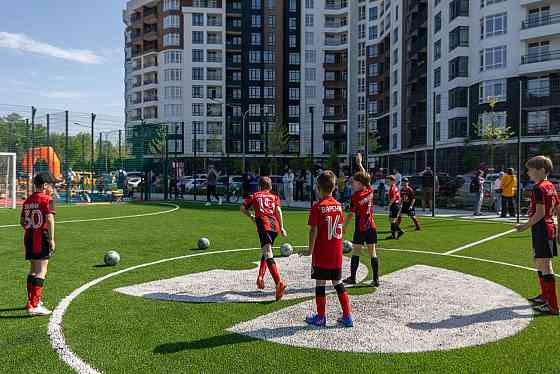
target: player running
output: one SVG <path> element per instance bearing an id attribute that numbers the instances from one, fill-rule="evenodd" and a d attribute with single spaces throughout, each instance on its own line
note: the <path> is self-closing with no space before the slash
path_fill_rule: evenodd
<path id="1" fill-rule="evenodd" d="M 336 291 L 344 314 L 336 321 L 343 327 L 353 327 L 349 297 L 344 285 L 341 281 L 343 248 L 343 229 L 344 217 L 342 205 L 331 195 L 336 185 L 336 177 L 334 173 L 327 170 L 320 174 L 317 180 L 317 185 L 321 198 L 311 209 L 308 223 L 310 227 L 308 251 L 303 255 L 312 255 L 312 271 L 311 278 L 316 280 L 315 300 L 318 313 L 306 316 L 305 322 L 311 325 L 320 326 L 326 326 L 326 281 L 330 280 Z"/>
<path id="2" fill-rule="evenodd" d="M 280 205 L 280 200 L 278 196 L 271 193 L 272 187 L 272 183 L 270 177 L 261 177 L 259 183 L 260 191 L 247 196 L 240 208 L 241 213 L 249 217 L 256 225 L 262 250 L 262 254 L 257 281 L 257 289 L 265 289 L 264 278 L 268 267 L 276 285 L 276 301 L 279 301 L 283 297 L 286 284 L 282 281 L 276 264 L 273 257 L 272 247 L 279 231 L 284 238 L 288 234 L 284 228 L 282 211 Z M 250 209 L 253 209 L 254 213 L 251 213 Z"/>
<path id="3" fill-rule="evenodd" d="M 405 232 L 399 227 L 398 218 L 400 214 L 401 204 L 401 198 L 399 190 L 397 186 L 395 176 L 391 175 L 387 177 L 387 179 L 389 186 L 389 190 L 388 194 L 389 200 L 389 216 L 391 223 L 391 236 L 386 239 L 399 239 Z"/>
<path id="4" fill-rule="evenodd" d="M 23 205 L 20 222 L 25 231 L 24 237 L 25 253 L 25 259 L 30 261 L 30 269 L 27 278 L 27 287 L 28 301 L 26 307 L 28 314 L 33 315 L 48 315 L 52 312 L 46 308 L 41 301 L 48 265 L 49 259 L 53 254 L 55 250 L 55 242 L 54 238 L 55 224 L 54 214 L 55 214 L 52 197 L 47 192 L 52 191 L 52 187 L 49 185 L 50 179 L 46 174 L 37 174 L 33 181 L 33 194 L 26 199 Z"/>
<path id="5" fill-rule="evenodd" d="M 362 156 L 359 152 L 356 156 L 356 164 L 358 168 L 358 172 L 353 176 L 352 185 L 354 192 L 351 198 L 350 212 L 347 216 L 344 226 L 344 232 L 348 225 L 356 215 L 354 236 L 352 241 L 353 245 L 351 261 L 351 272 L 350 276 L 342 281 L 346 284 L 356 284 L 356 275 L 360 261 L 360 255 L 367 245 L 368 254 L 369 253 L 373 275 L 371 286 L 375 287 L 379 287 L 379 260 L 376 253 L 377 233 L 374 221 L 374 190 L 370 184 L 371 178 L 362 165 Z"/>
<path id="6" fill-rule="evenodd" d="M 402 206 L 400 210 L 397 220 L 397 224 L 400 225 L 402 220 L 402 215 L 407 214 L 415 224 L 416 231 L 420 231 L 421 227 L 418 219 L 415 213 L 415 202 L 416 202 L 414 189 L 409 185 L 409 181 L 406 177 L 401 180 L 402 187 L 400 192 L 402 200 Z"/>

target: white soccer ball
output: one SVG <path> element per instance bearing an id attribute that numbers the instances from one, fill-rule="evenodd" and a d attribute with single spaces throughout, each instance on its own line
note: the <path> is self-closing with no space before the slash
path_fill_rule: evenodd
<path id="1" fill-rule="evenodd" d="M 203 250 L 208 249 L 210 245 L 209 239 L 208 239 L 204 237 L 202 238 L 201 238 L 197 241 L 197 245 L 198 249 Z"/>
<path id="2" fill-rule="evenodd" d="M 348 253 L 352 252 L 353 246 L 352 242 L 347 240 L 346 239 L 343 243 L 343 251 L 344 253 Z"/>
<path id="3" fill-rule="evenodd" d="M 284 257 L 288 257 L 292 255 L 293 253 L 293 249 L 292 245 L 288 243 L 285 243 L 281 245 L 280 250 L 282 256 Z"/>
<path id="4" fill-rule="evenodd" d="M 117 265 L 120 261 L 120 256 L 118 252 L 114 251 L 108 251 L 104 256 L 104 261 L 105 265 L 109 266 L 113 266 Z"/>

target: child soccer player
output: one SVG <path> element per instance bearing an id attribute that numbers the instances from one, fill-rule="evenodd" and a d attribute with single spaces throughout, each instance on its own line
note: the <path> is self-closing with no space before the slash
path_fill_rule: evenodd
<path id="1" fill-rule="evenodd" d="M 280 207 L 280 200 L 278 196 L 271 193 L 272 187 L 272 183 L 270 177 L 261 177 L 259 184 L 261 190 L 248 196 L 240 208 L 242 213 L 250 218 L 256 225 L 262 250 L 262 254 L 257 281 L 257 289 L 264 289 L 264 275 L 265 277 L 267 266 L 276 284 L 276 300 L 279 301 L 283 296 L 286 285 L 281 279 L 278 269 L 273 257 L 272 247 L 279 232 L 284 236 L 288 235 L 284 228 L 282 211 Z M 254 211 L 254 215 L 250 211 L 251 207 Z"/>
<path id="2" fill-rule="evenodd" d="M 388 194 L 389 200 L 389 216 L 391 223 L 391 236 L 387 239 L 398 239 L 405 233 L 400 227 L 398 222 L 398 218 L 400 214 L 401 202 L 401 198 L 399 190 L 397 186 L 395 176 L 391 175 L 387 177 L 387 179 L 389 186 L 389 190 Z"/>
<path id="3" fill-rule="evenodd" d="M 556 240 L 560 238 L 560 234 L 555 226 L 553 218 L 554 210 L 560 216 L 559 198 L 555 187 L 547 178 L 553 169 L 552 161 L 546 156 L 536 156 L 527 161 L 526 166 L 530 179 L 536 184 L 533 188 L 528 214 L 529 218 L 527 223 L 516 226 L 517 231 L 521 232 L 531 227 L 534 257 L 538 272 L 541 294 L 528 300 L 538 305 L 534 309 L 543 314 L 559 315 L 554 273 L 551 258 L 558 255 Z"/>
<path id="4" fill-rule="evenodd" d="M 332 195 L 336 185 L 336 177 L 334 173 L 328 170 L 321 173 L 317 179 L 317 185 L 320 196 L 320 200 L 314 204 L 311 210 L 308 222 L 310 228 L 308 252 L 304 255 L 312 254 L 312 271 L 311 278 L 316 280 L 316 301 L 317 313 L 306 317 L 306 323 L 317 326 L 326 326 L 326 300 L 325 287 L 327 279 L 331 281 L 337 293 L 344 314 L 336 322 L 345 327 L 352 327 L 353 323 L 351 315 L 351 309 L 348 294 L 341 280 L 342 270 L 343 242 L 343 226 L 344 218 L 342 206 Z"/>
<path id="5" fill-rule="evenodd" d="M 415 192 L 413 188 L 409 184 L 408 178 L 403 178 L 401 182 L 402 186 L 400 193 L 402 198 L 402 206 L 397 220 L 397 224 L 400 225 L 402 218 L 402 214 L 406 214 L 411 218 L 415 225 L 417 231 L 422 230 L 418 219 L 415 214 Z"/>
<path id="6" fill-rule="evenodd" d="M 362 157 L 359 152 L 356 157 L 356 161 L 358 172 L 353 176 L 352 185 L 354 192 L 351 198 L 350 212 L 345 220 L 344 231 L 356 214 L 354 237 L 352 241 L 353 245 L 353 251 L 351 259 L 351 275 L 342 282 L 349 284 L 356 284 L 356 273 L 358 269 L 360 261 L 360 255 L 366 244 L 369 253 L 373 274 L 371 286 L 375 287 L 379 287 L 379 260 L 376 254 L 377 233 L 373 215 L 374 215 L 374 191 L 370 184 L 371 178 L 362 165 Z"/>
<path id="7" fill-rule="evenodd" d="M 52 187 L 48 185 L 49 181 L 49 177 L 44 174 L 39 174 L 34 177 L 33 184 L 34 192 L 24 202 L 20 220 L 21 225 L 25 231 L 24 237 L 25 253 L 26 260 L 30 261 L 30 270 L 27 277 L 27 288 L 28 300 L 26 308 L 29 315 L 48 315 L 52 312 L 44 306 L 41 300 L 44 285 L 47 272 L 48 260 L 55 250 L 54 231 L 55 225 L 53 201 L 52 198 L 48 192 L 52 191 Z"/>

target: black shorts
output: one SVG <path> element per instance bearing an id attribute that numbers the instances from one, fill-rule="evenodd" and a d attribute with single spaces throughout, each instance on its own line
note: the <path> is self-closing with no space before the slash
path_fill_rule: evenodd
<path id="1" fill-rule="evenodd" d="M 257 220 L 257 230 L 260 242 L 261 248 L 268 244 L 273 245 L 278 234 L 277 232 L 266 230 L 260 221 L 261 220 Z"/>
<path id="2" fill-rule="evenodd" d="M 361 245 L 368 244 L 366 245 L 376 244 L 377 242 L 377 231 L 374 229 L 370 228 L 369 230 L 363 231 L 355 230 L 353 238 L 352 243 L 356 245 Z"/>
<path id="3" fill-rule="evenodd" d="M 392 203 L 389 208 L 389 217 L 395 219 L 393 218 L 398 218 L 399 213 L 400 209 L 400 205 L 396 203 Z"/>
<path id="4" fill-rule="evenodd" d="M 341 279 L 342 277 L 342 270 L 341 268 L 337 269 L 326 269 L 314 266 L 313 265 L 311 274 L 311 278 L 317 280 L 333 280 L 337 281 Z"/>
<path id="5" fill-rule="evenodd" d="M 401 211 L 401 215 L 403 215 L 405 214 L 411 217 L 413 217 L 416 215 L 415 212 L 415 208 L 410 206 L 410 205 L 411 204 L 403 203 Z"/>
<path id="6" fill-rule="evenodd" d="M 559 255 L 558 254 L 556 239 L 550 239 L 545 225 L 538 224 L 532 227 L 532 239 L 534 255 L 534 258 L 551 258 Z"/>
<path id="7" fill-rule="evenodd" d="M 33 251 L 34 244 L 32 234 L 26 235 L 24 239 L 25 251 L 25 259 L 29 261 L 30 260 L 46 260 L 50 258 L 53 254 L 51 250 L 50 251 L 50 246 L 48 238 L 48 232 L 43 230 L 41 237 L 40 251 Z"/>

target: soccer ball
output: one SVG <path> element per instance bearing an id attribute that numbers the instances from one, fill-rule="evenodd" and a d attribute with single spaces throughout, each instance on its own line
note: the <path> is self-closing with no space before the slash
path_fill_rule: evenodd
<path id="1" fill-rule="evenodd" d="M 197 242 L 197 245 L 198 249 L 203 250 L 208 249 L 210 245 L 210 243 L 208 239 L 203 237 L 204 238 L 200 238 Z"/>
<path id="2" fill-rule="evenodd" d="M 118 252 L 114 251 L 110 251 L 106 253 L 104 257 L 104 261 L 105 265 L 109 266 L 113 266 L 117 265 L 120 261 L 120 256 Z"/>
<path id="3" fill-rule="evenodd" d="M 291 244 L 285 243 L 281 245 L 280 250 L 282 256 L 285 257 L 289 257 L 293 252 L 293 248 Z"/>
<path id="4" fill-rule="evenodd" d="M 347 240 L 346 239 L 343 243 L 343 251 L 344 253 L 348 253 L 352 252 L 353 246 L 352 242 Z"/>

